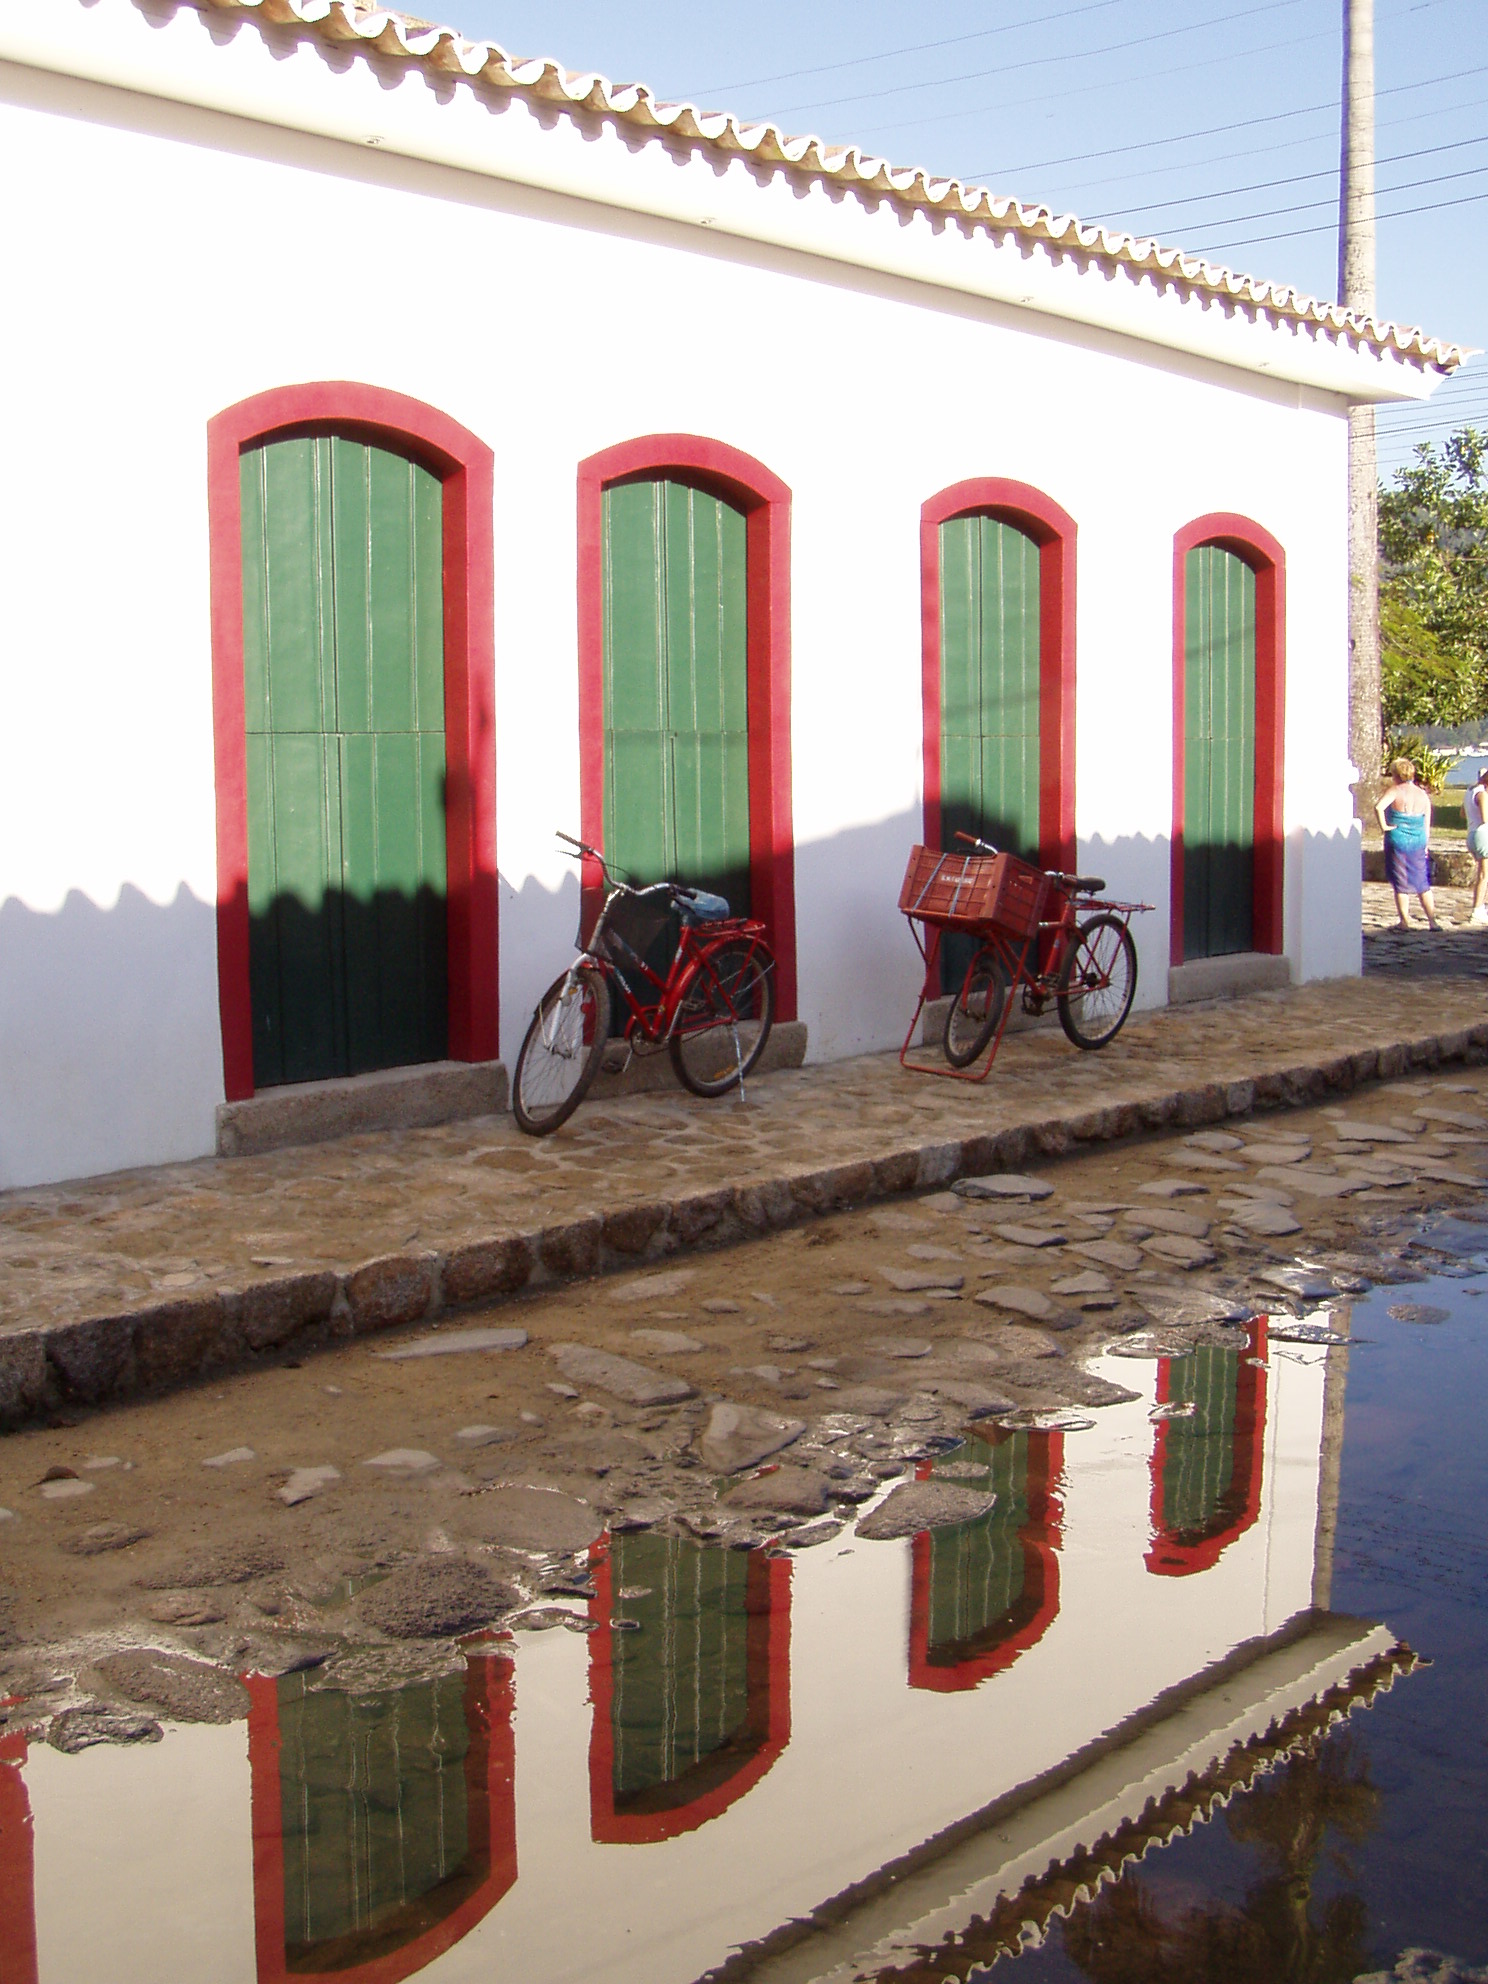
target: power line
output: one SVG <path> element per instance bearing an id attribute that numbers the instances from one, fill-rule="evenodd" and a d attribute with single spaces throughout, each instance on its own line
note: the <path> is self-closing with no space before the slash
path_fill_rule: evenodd
<path id="1" fill-rule="evenodd" d="M 834 109 L 903 94 L 913 90 L 969 82 L 1077 60 L 1104 56 L 1173 39 L 1180 35 L 1229 25 L 1235 22 L 1296 6 L 1302 0 L 1264 0 L 1262 4 L 1178 28 L 1169 28 L 1117 43 L 1028 57 L 996 68 L 890 86 L 835 99 L 814 99 L 807 104 L 786 107 L 779 115 L 790 116 L 804 110 Z"/>
<path id="2" fill-rule="evenodd" d="M 1200 167 L 1224 163 L 1232 159 L 1255 157 L 1254 146 L 1116 176 L 1115 184 L 1134 187 L 1140 181 L 1192 173 Z M 1461 111 L 1473 111 L 1483 107 L 1485 99 L 1476 99 L 1466 104 L 1434 105 L 1426 110 L 1382 123 L 1379 128 L 1397 129 L 1429 118 L 1440 120 Z M 1289 150 L 1317 146 L 1325 141 L 1336 149 L 1337 139 L 1336 121 L 1337 107 L 1333 105 L 1334 127 L 1325 131 L 1277 141 L 1268 146 L 1268 154 L 1275 156 Z M 1086 188 L 1104 190 L 1111 182 L 1107 180 L 1075 181 L 1069 197 L 1077 199 Z M 1337 176 L 1337 160 L 1316 174 L 1295 175 L 1299 177 Z M 1383 162 L 1396 162 L 1423 154 L 1402 152 Z M 1462 140 L 1463 144 L 1485 140 Z"/>
<path id="3" fill-rule="evenodd" d="M 1337 210 L 1337 194 L 1327 199 L 1309 201 L 1279 208 L 1262 210 L 1247 214 L 1227 216 L 1210 224 L 1220 228 L 1326 209 Z M 1437 186 L 1488 174 L 1488 164 L 1446 174 L 1435 174 L 1415 181 L 1378 189 L 1380 196 L 1432 186 Z M 1123 223 L 1092 217 L 1091 224 L 1110 226 Z"/>
<path id="4" fill-rule="evenodd" d="M 1229 50 L 1187 64 L 1173 65 L 1152 72 L 1149 80 L 1166 80 L 1224 64 L 1232 64 L 1240 56 L 1253 56 L 1298 48 L 1312 42 L 1336 39 L 1336 31 L 1329 29 L 1243 50 Z M 885 133 L 983 116 L 1000 105 L 979 104 L 967 109 L 925 114 L 891 123 L 870 124 L 867 128 L 877 142 Z M 1112 85 L 1109 77 L 1102 77 L 1096 81 L 1075 89 L 1059 90 L 1037 97 L 1019 96 L 1019 107 L 1025 109 L 1048 103 L 1065 104 L 1077 97 L 1110 91 Z"/>
<path id="5" fill-rule="evenodd" d="M 1236 248 L 1249 247 L 1276 241 L 1299 239 L 1318 234 L 1335 232 L 1335 224 L 1331 222 L 1305 228 L 1279 232 L 1214 244 L 1216 251 L 1226 253 Z M 1434 213 L 1468 204 L 1477 204 L 1488 198 L 1488 193 L 1481 193 L 1428 204 L 1376 216 L 1382 221 Z"/>
<path id="6" fill-rule="evenodd" d="M 1084 4 L 1053 14 L 1017 22 L 1003 23 L 989 28 L 930 42 L 908 45 L 874 54 L 763 77 L 709 87 L 696 93 L 696 100 L 701 101 L 707 97 L 719 97 L 732 91 L 750 89 L 865 66 L 877 62 L 969 43 L 1032 27 L 1042 27 L 1119 5 L 1121 0 L 1089 0 Z"/>
<path id="7" fill-rule="evenodd" d="M 1243 194 L 1301 184 L 1310 180 L 1331 178 L 1336 182 L 1338 169 L 1336 164 L 1305 173 L 1297 173 L 1268 181 L 1217 189 L 1200 194 L 1153 200 L 1143 204 L 1143 210 L 1158 209 L 1166 211 L 1182 206 L 1198 205 L 1212 200 L 1239 196 Z M 1488 143 L 1488 132 L 1473 137 L 1406 152 L 1375 157 L 1376 168 Z M 1441 175 L 1441 181 L 1456 175 Z"/>
<path id="8" fill-rule="evenodd" d="M 1296 117 L 1326 112 L 1337 116 L 1339 105 L 1336 99 L 1320 104 L 1188 132 L 1060 158 L 1048 159 L 995 170 L 1008 173 L 1041 170 L 1065 165 L 1091 162 L 1107 158 L 1179 144 L 1201 137 L 1219 135 L 1289 120 Z M 1488 64 L 1375 91 L 1377 100 L 1488 73 Z M 993 169 L 972 175 L 978 178 L 992 176 Z"/>

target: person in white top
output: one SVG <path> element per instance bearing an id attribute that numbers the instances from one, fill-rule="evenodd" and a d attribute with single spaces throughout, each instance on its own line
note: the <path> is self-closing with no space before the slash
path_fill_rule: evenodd
<path id="1" fill-rule="evenodd" d="M 1488 807 L 1488 763 L 1484 763 L 1465 799 L 1466 838 L 1468 850 L 1475 862 L 1475 874 L 1470 922 L 1474 926 L 1488 925 L 1488 906 L 1484 905 L 1488 892 L 1488 821 L 1484 818 Z"/>

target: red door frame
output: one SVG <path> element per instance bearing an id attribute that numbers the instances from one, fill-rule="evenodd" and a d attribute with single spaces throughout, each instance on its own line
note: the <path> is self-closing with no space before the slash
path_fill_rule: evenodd
<path id="1" fill-rule="evenodd" d="M 602 500 L 606 486 L 662 476 L 696 486 L 742 510 L 746 518 L 747 701 L 752 915 L 767 925 L 777 960 L 777 1020 L 794 1020 L 797 1006 L 791 747 L 790 549 L 791 490 L 755 459 L 721 442 L 689 434 L 656 434 L 618 444 L 580 462 L 578 470 L 578 628 L 581 837 L 603 851 L 604 787 Z M 585 927 L 601 903 L 599 875 L 584 864 Z"/>
<path id="2" fill-rule="evenodd" d="M 973 478 L 944 489 L 921 506 L 923 772 L 925 845 L 941 847 L 941 706 L 940 525 L 962 515 L 985 514 L 1012 525 L 1033 539 L 1040 549 L 1040 742 L 1039 853 L 1045 866 L 1069 871 L 1075 868 L 1076 524 L 1066 511 L 1033 486 L 1002 478 Z"/>
<path id="3" fill-rule="evenodd" d="M 230 1102 L 254 1095 L 249 955 L 247 784 L 239 457 L 246 448 L 268 440 L 334 434 L 409 454 L 442 482 L 446 774 L 449 1057 L 481 1062 L 498 1056 L 497 891 L 495 807 L 493 452 L 485 443 L 438 410 L 400 394 L 357 383 L 334 381 L 282 387 L 246 399 L 211 418 L 207 428 L 216 807 L 218 969 L 225 1094 Z"/>
<path id="4" fill-rule="evenodd" d="M 494 1650 L 490 1641 L 466 1646 L 465 1711 L 470 1743 L 465 1765 L 470 1853 L 485 1867 L 480 1883 L 456 1908 L 400 1946 L 329 1971 L 287 1971 L 285 1959 L 285 1884 L 277 1679 L 254 1674 L 244 1676 L 250 1699 L 248 1732 L 257 1976 L 260 1984 L 396 1984 L 422 1970 L 468 1935 L 513 1886 L 517 1878 L 515 1798 L 514 1663 L 508 1651 Z"/>
<path id="5" fill-rule="evenodd" d="M 1280 955 L 1283 951 L 1286 584 L 1285 551 L 1278 540 L 1253 520 L 1234 513 L 1213 513 L 1190 522 L 1175 536 L 1173 564 L 1173 821 L 1171 847 L 1170 965 L 1184 963 L 1184 893 L 1186 561 L 1188 551 L 1211 543 L 1239 557 L 1256 575 L 1256 714 L 1253 883 L 1253 942 L 1257 952 Z"/>
<path id="6" fill-rule="evenodd" d="M 1260 1511 L 1267 1412 L 1266 1359 L 1268 1352 L 1268 1319 L 1261 1315 L 1247 1325 L 1248 1347 L 1241 1357 L 1231 1438 L 1232 1465 L 1231 1492 L 1239 1505 L 1231 1518 L 1210 1532 L 1187 1543 L 1167 1530 L 1163 1521 L 1163 1483 L 1171 1421 L 1158 1422 L 1150 1462 L 1150 1516 L 1152 1540 L 1144 1560 L 1148 1572 L 1161 1576 L 1187 1576 L 1212 1568 L 1226 1548 L 1254 1524 Z M 1171 1399 L 1171 1360 L 1163 1357 L 1158 1364 L 1156 1395 L 1159 1406 Z"/>
<path id="7" fill-rule="evenodd" d="M 751 1601 L 756 1580 L 763 1586 L 763 1605 L 751 1604 L 748 1626 L 748 1659 L 751 1697 L 762 1680 L 766 1698 L 763 1705 L 751 1698 L 749 1708 L 763 1728 L 763 1740 L 727 1779 L 670 1809 L 651 1813 L 617 1813 L 614 1798 L 613 1672 L 614 1628 L 613 1570 L 607 1535 L 589 1549 L 589 1564 L 597 1595 L 589 1601 L 590 1631 L 589 1689 L 592 1712 L 589 1760 L 591 1837 L 600 1844 L 652 1844 L 697 1830 L 736 1803 L 766 1775 L 790 1741 L 790 1646 L 791 1560 L 750 1554 Z"/>
<path id="8" fill-rule="evenodd" d="M 1063 1434 L 1057 1429 L 1034 1429 L 1029 1432 L 1028 1520 L 1018 1533 L 1024 1557 L 1027 1610 L 1021 1610 L 996 1644 L 951 1666 L 932 1662 L 929 1635 L 933 1538 L 927 1530 L 913 1538 L 908 1686 L 936 1692 L 964 1692 L 1012 1666 L 1024 1653 L 1039 1642 L 1058 1613 L 1060 1602 L 1059 1567 L 1062 1509 L 1056 1488 L 1063 1471 Z M 933 1465 L 927 1461 L 916 1468 L 916 1479 L 933 1479 Z"/>

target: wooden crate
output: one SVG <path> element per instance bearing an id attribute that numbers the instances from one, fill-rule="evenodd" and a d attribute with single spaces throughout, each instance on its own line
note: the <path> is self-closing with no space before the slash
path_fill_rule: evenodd
<path id="1" fill-rule="evenodd" d="M 953 854 L 918 846 L 912 849 L 899 900 L 900 911 L 925 923 L 947 928 L 995 926 L 1018 938 L 1026 937 L 1038 927 L 1048 880 L 1043 871 L 1009 854 Z"/>

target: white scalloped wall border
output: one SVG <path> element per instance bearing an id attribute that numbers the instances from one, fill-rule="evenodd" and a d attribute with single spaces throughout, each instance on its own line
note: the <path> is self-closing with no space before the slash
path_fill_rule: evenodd
<path id="1" fill-rule="evenodd" d="M 959 219 L 1033 242 L 1081 252 L 1107 267 L 1141 272 L 1238 305 L 1255 316 L 1318 327 L 1382 356 L 1394 355 L 1450 374 L 1471 354 L 1470 349 L 1306 295 L 1294 287 L 1261 280 L 1141 237 L 1091 224 L 917 168 L 899 168 L 854 146 L 832 146 L 813 136 L 790 136 L 770 122 L 744 122 L 731 114 L 661 100 L 642 84 L 615 84 L 596 72 L 570 72 L 549 58 L 516 58 L 493 42 L 471 42 L 452 29 L 427 24 L 393 11 L 359 8 L 345 0 L 191 0 L 203 12 L 244 14 L 277 27 L 301 27 L 329 44 L 348 44 L 440 74 L 469 80 L 564 109 L 607 117 L 648 134 L 684 139 L 701 147 L 891 199 L 904 207 Z"/>

